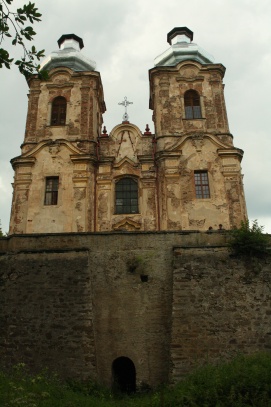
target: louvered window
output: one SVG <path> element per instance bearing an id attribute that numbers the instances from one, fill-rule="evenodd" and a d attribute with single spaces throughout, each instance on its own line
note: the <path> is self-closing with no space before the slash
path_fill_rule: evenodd
<path id="1" fill-rule="evenodd" d="M 185 111 L 185 118 L 188 119 L 198 119 L 202 118 L 201 111 L 200 102 L 200 98 L 199 94 L 195 91 L 194 90 L 190 90 L 185 93 L 184 97 Z"/>
<path id="2" fill-rule="evenodd" d="M 54 126 L 61 126 L 65 125 L 66 121 L 66 109 L 67 103 L 65 98 L 60 96 L 54 99 L 52 104 L 51 121 L 51 125 Z"/>
<path id="3" fill-rule="evenodd" d="M 195 171 L 194 174 L 195 188 L 196 194 L 196 198 L 210 198 L 210 193 L 208 177 L 208 172 L 206 171 Z"/>
<path id="4" fill-rule="evenodd" d="M 129 177 L 125 177 L 120 180 L 116 183 L 115 190 L 115 210 L 116 214 L 129 214 L 138 213 L 138 185 L 136 181 Z"/>
<path id="5" fill-rule="evenodd" d="M 47 177 L 46 179 L 45 192 L 45 196 L 44 205 L 57 205 L 58 201 L 58 193 L 59 181 L 59 177 Z"/>

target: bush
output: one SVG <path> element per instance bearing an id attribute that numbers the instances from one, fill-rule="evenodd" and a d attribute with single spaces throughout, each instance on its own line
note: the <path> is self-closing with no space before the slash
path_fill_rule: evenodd
<path id="1" fill-rule="evenodd" d="M 201 407 L 241 407 L 250 406 L 265 407 L 270 406 L 271 396 L 271 384 L 270 380 L 271 370 L 271 354 L 267 353 L 261 353 L 250 356 L 240 356 L 228 363 L 221 364 L 218 366 L 207 366 L 200 369 L 186 378 L 183 382 L 179 383 L 165 398 L 164 407 Z"/>
<path id="2" fill-rule="evenodd" d="M 248 220 L 241 222 L 240 228 L 234 229 L 231 233 L 230 247 L 234 254 L 237 255 L 250 256 L 261 257 L 269 252 L 268 251 L 269 239 L 268 235 L 263 233 L 264 226 L 259 226 L 257 220 L 252 221 L 252 225 L 251 227 Z"/>
<path id="3" fill-rule="evenodd" d="M 118 407 L 250 407 L 264 407 L 271 406 L 271 353 L 259 353 L 251 356 L 240 356 L 228 363 L 222 363 L 217 366 L 210 365 L 200 368 L 173 387 L 165 386 L 147 394 L 124 395 L 117 397 L 93 382 L 85 383 L 74 382 L 62 383 L 56 375 L 50 375 L 48 371 L 32 376 L 22 364 L 18 365 L 8 374 L 0 371 L 0 406 L 7 407 Z"/>

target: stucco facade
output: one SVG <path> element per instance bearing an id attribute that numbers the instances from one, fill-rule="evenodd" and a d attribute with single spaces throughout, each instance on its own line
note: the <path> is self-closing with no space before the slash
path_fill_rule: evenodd
<path id="1" fill-rule="evenodd" d="M 15 172 L 10 233 L 42 233 L 87 232 L 123 230 L 136 231 L 185 230 L 231 229 L 247 217 L 240 164 L 244 151 L 234 147 L 228 124 L 223 89 L 223 78 L 225 71 L 223 65 L 214 63 L 194 44 L 187 41 L 194 37 L 186 27 L 172 30 L 168 38 L 171 46 L 149 72 L 150 88 L 150 107 L 153 111 L 155 135 L 147 129 L 144 133 L 135 125 L 126 120 L 114 127 L 109 134 L 102 127 L 105 105 L 100 74 L 94 70 L 93 63 L 81 58 L 82 40 L 73 35 L 62 36 L 60 40 L 60 51 L 45 61 L 44 67 L 49 73 L 49 80 L 45 81 L 33 76 L 29 81 L 29 102 L 25 136 L 21 155 L 11 160 Z M 65 104 L 65 116 L 62 122 L 55 123 L 55 103 L 56 99 Z M 133 195 L 130 190 L 122 193 L 117 191 L 123 179 L 134 188 Z M 192 102 L 187 101 L 188 92 L 192 93 Z M 55 184 L 55 191 L 51 191 L 50 182 Z"/>

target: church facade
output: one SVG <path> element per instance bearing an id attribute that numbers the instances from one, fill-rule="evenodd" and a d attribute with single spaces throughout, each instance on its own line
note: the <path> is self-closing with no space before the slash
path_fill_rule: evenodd
<path id="1" fill-rule="evenodd" d="M 102 83 L 94 63 L 81 55 L 82 40 L 73 34 L 62 36 L 59 41 L 60 50 L 52 53 L 42 64 L 50 76 L 46 81 L 34 76 L 29 79 L 29 102 L 26 129 L 21 155 L 12 159 L 15 176 L 9 236 L 0 238 L 0 357 L 2 365 L 9 368 L 23 362 L 34 372 L 47 368 L 65 378 L 90 379 L 128 393 L 178 381 L 197 366 L 229 360 L 238 354 L 270 350 L 271 346 L 271 271 L 271 259 L 249 260 L 229 255 L 229 230 L 247 218 L 240 165 L 243 151 L 233 146 L 233 138 L 229 131 L 223 92 L 224 65 L 214 63 L 211 57 L 193 42 L 193 33 L 184 26 L 172 30 L 168 35 L 169 48 L 155 60 L 155 67 L 149 71 L 150 87 L 150 107 L 153 111 L 155 135 L 147 127 L 144 132 L 130 122 L 126 112 L 121 123 L 116 125 L 109 134 L 103 126 L 104 101 Z M 126 108 L 129 101 L 125 98 L 123 104 Z"/>
<path id="2" fill-rule="evenodd" d="M 10 229 L 9 234 L 130 231 L 161 231 L 231 229 L 247 218 L 240 163 L 244 152 L 234 146 L 228 123 L 223 90 L 224 66 L 214 62 L 210 56 L 193 42 L 193 33 L 186 27 L 173 28 L 167 38 L 171 47 L 155 59 L 155 67 L 149 70 L 150 96 L 150 107 L 153 111 L 155 134 L 151 133 L 148 127 L 143 132 L 124 115 L 123 122 L 117 125 L 108 133 L 103 124 L 103 114 L 106 109 L 101 78 L 95 67 L 95 63 L 82 56 L 83 40 L 74 34 L 62 36 L 58 41 L 60 50 L 52 53 L 43 63 L 42 68 L 49 72 L 49 80 L 42 80 L 36 74 L 29 79 L 29 102 L 25 135 L 21 155 L 11 160 L 15 173 Z"/>

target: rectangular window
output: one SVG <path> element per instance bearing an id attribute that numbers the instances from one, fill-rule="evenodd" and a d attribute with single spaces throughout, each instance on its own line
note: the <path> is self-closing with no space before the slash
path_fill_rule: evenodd
<path id="1" fill-rule="evenodd" d="M 116 196 L 115 197 L 115 210 L 116 214 L 127 214 L 132 213 L 130 214 L 138 213 L 138 185 L 136 181 L 131 178 L 127 177 L 123 178 L 116 183 L 115 192 Z"/>
<path id="2" fill-rule="evenodd" d="M 45 192 L 45 196 L 44 205 L 57 205 L 58 199 L 58 193 L 59 181 L 59 177 L 46 177 Z"/>
<path id="3" fill-rule="evenodd" d="M 210 198 L 210 194 L 208 178 L 208 172 L 206 171 L 195 171 L 194 174 L 195 188 L 196 194 L 196 198 L 200 199 L 205 198 Z"/>

